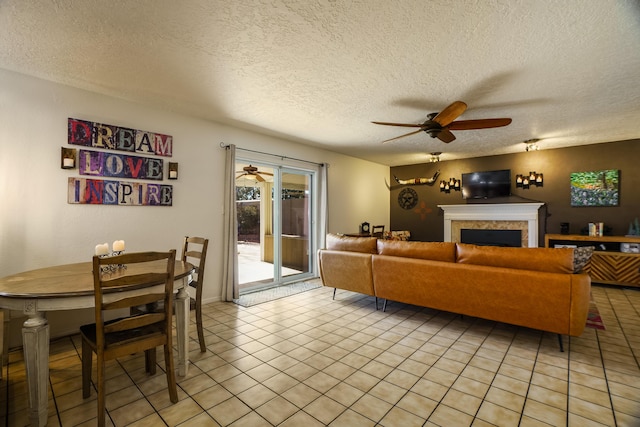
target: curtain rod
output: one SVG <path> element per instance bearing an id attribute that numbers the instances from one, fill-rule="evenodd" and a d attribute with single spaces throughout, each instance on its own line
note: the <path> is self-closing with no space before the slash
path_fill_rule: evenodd
<path id="1" fill-rule="evenodd" d="M 323 163 L 319 163 L 301 159 L 291 157 L 264 152 L 238 147 L 236 145 L 236 149 L 249 152 L 277 157 L 282 159 L 286 159 L 298 161 L 307 163 L 323 167 L 326 165 Z M 221 142 L 220 147 L 225 149 L 229 148 L 229 145 Z"/>

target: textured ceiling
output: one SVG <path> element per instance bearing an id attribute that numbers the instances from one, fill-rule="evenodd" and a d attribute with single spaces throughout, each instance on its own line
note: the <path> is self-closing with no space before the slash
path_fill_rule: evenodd
<path id="1" fill-rule="evenodd" d="M 0 67 L 76 87 L 330 149 L 391 166 L 425 162 L 429 152 L 441 152 L 444 160 L 524 151 L 524 139 L 539 138 L 542 149 L 640 138 L 640 3 L 636 0 L 362 0 L 137 0 L 0 0 Z M 374 125 L 371 121 L 422 123 L 428 113 L 439 111 L 457 99 L 469 105 L 460 120 L 511 116 L 513 124 L 497 129 L 455 131 L 456 140 L 447 144 L 421 133 L 384 144 L 380 141 L 406 133 L 412 129 Z"/>

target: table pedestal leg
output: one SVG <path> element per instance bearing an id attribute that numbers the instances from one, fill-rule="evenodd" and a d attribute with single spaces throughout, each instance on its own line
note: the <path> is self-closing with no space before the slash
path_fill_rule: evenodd
<path id="1" fill-rule="evenodd" d="M 28 382 L 29 406 L 29 416 L 32 426 L 46 426 L 48 417 L 48 398 L 49 376 L 49 327 L 48 322 L 41 312 L 28 312 L 29 318 L 24 322 L 22 331 L 24 356 Z"/>
<path id="2" fill-rule="evenodd" d="M 189 333 L 188 329 L 190 312 L 189 308 L 190 300 L 189 295 L 184 287 L 179 289 L 175 299 L 176 331 L 177 333 L 178 359 L 177 363 L 178 367 L 178 374 L 181 376 L 186 376 L 188 371 L 188 365 L 189 357 L 188 353 Z"/>

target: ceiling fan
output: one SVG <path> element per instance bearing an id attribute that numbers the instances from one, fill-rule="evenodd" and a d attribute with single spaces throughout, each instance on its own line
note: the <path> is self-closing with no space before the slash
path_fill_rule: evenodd
<path id="1" fill-rule="evenodd" d="M 509 125 L 513 120 L 510 118 L 501 118 L 470 120 L 453 121 L 458 117 L 463 114 L 467 107 L 465 103 L 461 101 L 455 101 L 439 113 L 432 113 L 427 116 L 427 120 L 421 124 L 394 123 L 373 121 L 372 123 L 382 125 L 408 127 L 415 127 L 420 129 L 403 135 L 382 141 L 384 143 L 424 131 L 433 138 L 437 138 L 446 143 L 448 143 L 456 139 L 451 130 L 471 130 L 500 127 Z"/>
<path id="2" fill-rule="evenodd" d="M 269 176 L 273 176 L 273 174 L 268 172 L 259 171 L 258 168 L 251 165 L 243 167 L 242 171 L 236 171 L 237 177 L 236 175 L 236 180 L 244 176 L 251 178 L 255 178 L 259 182 L 264 182 L 265 180 L 262 175 Z"/>

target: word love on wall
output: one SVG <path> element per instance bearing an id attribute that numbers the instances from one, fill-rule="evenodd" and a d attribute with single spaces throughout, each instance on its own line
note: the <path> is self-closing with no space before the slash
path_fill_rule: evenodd
<path id="1" fill-rule="evenodd" d="M 111 150 L 123 151 L 168 157 L 172 157 L 172 151 L 173 141 L 172 136 L 162 134 L 88 121 L 68 118 L 68 144 Z"/>
<path id="2" fill-rule="evenodd" d="M 79 174 L 85 175 L 126 178 L 156 180 L 163 180 L 163 159 L 152 158 L 104 152 L 85 150 L 79 150 Z"/>
<path id="3" fill-rule="evenodd" d="M 132 182 L 115 180 L 100 180 L 70 177 L 68 180 L 68 204 L 93 204 L 127 206 L 172 206 L 173 189 L 171 185 Z"/>

